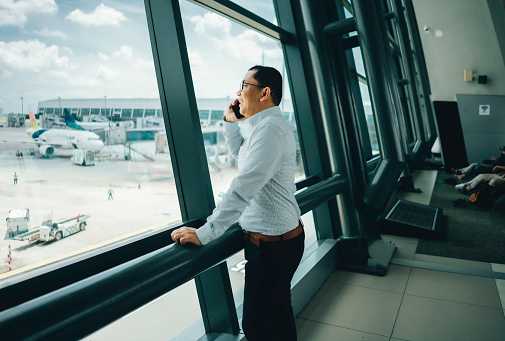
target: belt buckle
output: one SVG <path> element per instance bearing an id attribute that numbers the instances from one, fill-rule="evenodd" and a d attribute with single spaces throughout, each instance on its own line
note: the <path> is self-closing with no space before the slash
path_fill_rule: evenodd
<path id="1" fill-rule="evenodd" d="M 261 239 L 257 236 L 253 234 L 252 235 L 249 231 L 249 240 L 255 245 L 259 247 L 261 243 Z"/>
<path id="2" fill-rule="evenodd" d="M 244 238 L 245 241 L 249 241 L 253 244 L 259 247 L 261 242 L 261 240 L 260 238 L 249 231 L 243 230 Z"/>

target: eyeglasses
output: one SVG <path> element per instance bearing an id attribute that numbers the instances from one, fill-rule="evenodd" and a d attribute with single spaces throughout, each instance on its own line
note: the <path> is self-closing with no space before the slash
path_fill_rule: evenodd
<path id="1" fill-rule="evenodd" d="M 264 88 L 265 86 L 258 85 L 256 84 L 248 83 L 244 81 L 243 80 L 240 84 L 240 91 L 243 91 L 244 89 L 244 85 L 247 85 L 245 84 L 249 85 L 258 86 L 256 87 Z"/>

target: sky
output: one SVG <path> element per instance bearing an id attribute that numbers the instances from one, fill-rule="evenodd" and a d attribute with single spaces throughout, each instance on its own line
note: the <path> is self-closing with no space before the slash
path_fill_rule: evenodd
<path id="1" fill-rule="evenodd" d="M 143 0 L 102 1 L 88 0 L 0 0 L 0 106 L 4 113 L 36 111 L 38 102 L 51 99 L 100 98 L 159 98 Z M 270 65 L 279 69 L 283 68 L 282 53 L 279 43 L 186 1 L 181 0 L 180 4 L 196 96 L 200 98 L 214 98 L 233 97 L 247 69 L 256 64 Z M 270 21 L 275 22 L 272 0 L 255 1 L 237 0 L 239 4 Z"/>

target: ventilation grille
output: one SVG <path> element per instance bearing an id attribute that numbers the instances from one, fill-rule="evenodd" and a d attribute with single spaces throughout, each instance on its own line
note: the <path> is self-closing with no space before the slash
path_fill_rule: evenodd
<path id="1" fill-rule="evenodd" d="M 435 229 L 435 223 L 437 219 L 437 214 L 439 213 L 439 209 L 434 207 L 422 205 L 402 200 L 398 200 L 395 206 L 391 210 L 385 219 L 394 222 L 408 225 L 424 229 L 433 230 Z"/>

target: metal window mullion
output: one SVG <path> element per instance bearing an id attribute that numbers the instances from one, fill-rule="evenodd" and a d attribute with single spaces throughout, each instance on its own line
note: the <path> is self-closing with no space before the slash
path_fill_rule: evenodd
<path id="1" fill-rule="evenodd" d="M 367 77 L 369 84 L 371 98 L 374 109 L 382 156 L 386 159 L 391 160 L 403 161 L 403 152 L 400 147 L 402 143 L 398 124 L 396 118 L 396 106 L 393 97 L 394 88 L 390 81 L 392 80 L 390 66 L 382 32 L 380 29 L 379 20 L 384 20 L 377 17 L 377 12 L 373 2 L 358 0 L 353 1 L 354 14 L 357 21 L 357 29 L 364 61 L 367 71 Z"/>
<path id="2" fill-rule="evenodd" d="M 405 12 L 406 20 L 409 30 L 411 40 L 415 53 L 413 56 L 419 71 L 419 75 L 421 84 L 421 88 L 424 105 L 428 122 L 427 123 L 430 131 L 427 139 L 430 145 L 436 140 L 436 126 L 430 98 L 431 92 L 430 84 L 420 36 L 419 33 L 418 26 L 413 5 L 412 0 L 403 0 L 403 4 Z"/>
<path id="3" fill-rule="evenodd" d="M 338 83 L 339 89 L 335 89 L 334 72 L 331 63 L 343 63 L 344 72 L 348 72 L 345 60 L 338 60 L 334 55 L 330 55 L 329 42 L 324 32 L 324 24 L 337 18 L 329 18 L 323 7 L 333 5 L 322 1 L 310 1 L 306 0 L 301 2 L 306 28 L 304 33 L 311 59 L 307 67 L 314 74 L 314 97 L 319 102 L 324 134 L 328 147 L 333 172 L 341 174 L 351 180 L 354 175 L 351 170 L 356 164 L 349 158 L 349 143 L 354 143 L 354 135 L 350 142 L 347 138 L 348 132 L 343 127 L 344 113 L 350 106 L 348 93 L 344 95 L 339 91 L 345 91 L 343 87 Z M 337 200 L 342 236 L 346 238 L 361 238 L 362 231 L 359 213 L 356 208 L 356 199 L 352 190 L 360 187 L 350 181 L 349 190 L 339 195 Z M 344 102 L 338 97 L 345 96 Z"/>
<path id="4" fill-rule="evenodd" d="M 289 32 L 296 38 L 282 45 L 287 73 L 287 77 L 289 82 L 292 95 L 293 107 L 296 114 L 296 120 L 305 172 L 307 177 L 316 176 L 323 180 L 332 176 L 332 168 L 328 149 L 324 135 L 323 123 L 318 113 L 321 112 L 318 100 L 314 93 L 316 86 L 313 73 L 310 67 L 310 58 L 309 49 L 305 35 L 306 30 L 300 3 L 287 0 L 274 0 L 277 18 L 280 27 Z M 334 198 L 325 205 L 321 205 L 314 209 L 313 213 L 318 239 L 335 238 L 340 234 L 340 228 L 338 209 Z"/>
<path id="5" fill-rule="evenodd" d="M 412 53 L 406 20 L 401 0 L 392 0 L 393 11 L 396 13 L 396 17 L 398 21 L 397 34 L 400 41 L 400 46 L 402 49 L 402 54 L 404 57 L 404 64 L 409 80 L 409 88 L 410 90 L 414 108 L 415 120 L 415 127 L 419 138 L 424 144 L 426 141 L 426 133 L 424 129 L 423 119 L 421 113 L 422 109 L 419 100 L 419 92 L 416 80 L 414 61 Z"/>

